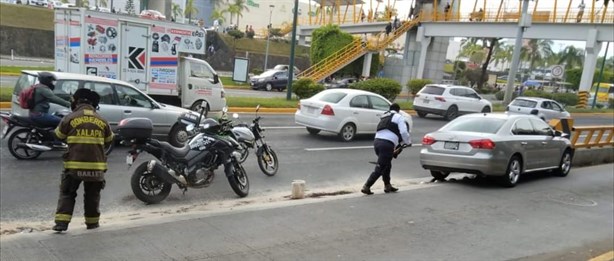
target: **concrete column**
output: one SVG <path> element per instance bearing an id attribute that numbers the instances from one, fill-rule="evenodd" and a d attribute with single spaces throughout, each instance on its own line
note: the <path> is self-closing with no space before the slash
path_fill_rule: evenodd
<path id="1" fill-rule="evenodd" d="M 579 91 L 590 91 L 593 80 L 594 73 L 596 68 L 596 62 L 600 51 L 602 46 L 602 42 L 597 42 L 597 29 L 590 29 L 588 35 L 585 48 L 586 52 L 580 84 Z"/>
<path id="2" fill-rule="evenodd" d="M 367 52 L 364 57 L 362 75 L 364 77 L 369 77 L 370 75 L 370 71 L 372 59 L 372 54 L 371 52 Z"/>
<path id="3" fill-rule="evenodd" d="M 416 76 L 417 79 L 421 79 L 423 78 L 426 62 L 427 52 L 428 54 L 428 48 L 431 42 L 431 37 L 428 37 L 424 36 L 424 30 L 421 26 L 418 30 L 417 37 L 417 42 L 419 42 L 421 46 L 419 64 L 418 63 L 418 68 Z"/>
<path id="4" fill-rule="evenodd" d="M 306 44 L 306 36 L 300 36 L 300 34 L 298 38 L 299 44 L 300 45 L 305 46 Z"/>

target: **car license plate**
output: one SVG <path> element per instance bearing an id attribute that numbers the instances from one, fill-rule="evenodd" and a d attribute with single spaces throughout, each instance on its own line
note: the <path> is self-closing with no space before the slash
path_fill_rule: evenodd
<path id="1" fill-rule="evenodd" d="M 458 150 L 459 146 L 459 142 L 445 142 L 444 145 L 444 149 L 454 150 Z"/>
<path id="2" fill-rule="evenodd" d="M 307 111 L 309 114 L 313 114 L 315 112 L 315 108 L 311 107 L 307 107 Z"/>
<path id="3" fill-rule="evenodd" d="M 2 134 L 2 138 L 4 138 L 7 133 L 8 129 L 8 125 L 6 125 L 3 127 Z"/>
<path id="4" fill-rule="evenodd" d="M 427 99 L 425 99 L 423 100 L 425 104 L 428 104 L 429 102 L 429 100 Z"/>

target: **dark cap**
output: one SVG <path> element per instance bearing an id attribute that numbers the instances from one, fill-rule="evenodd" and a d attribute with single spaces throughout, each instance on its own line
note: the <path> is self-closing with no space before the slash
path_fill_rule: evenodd
<path id="1" fill-rule="evenodd" d="M 390 111 L 394 111 L 399 112 L 400 110 L 400 106 L 396 103 L 392 103 L 389 108 Z"/>

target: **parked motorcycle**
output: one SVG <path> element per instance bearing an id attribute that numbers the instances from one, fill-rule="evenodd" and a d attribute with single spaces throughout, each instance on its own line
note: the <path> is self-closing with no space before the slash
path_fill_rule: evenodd
<path id="1" fill-rule="evenodd" d="M 207 118 L 207 104 L 203 102 L 198 119 L 191 121 L 180 120 L 187 123 L 187 131 L 198 133 L 189 139 L 187 143 L 181 148 L 175 147 L 166 142 L 159 141 L 150 137 L 153 127 L 151 120 L 144 118 L 131 118 L 123 120 L 119 125 L 118 130 L 125 143 L 132 147 L 127 156 L 127 164 L 131 166 L 140 153 L 144 151 L 149 153 L 157 159 L 145 162 L 136 168 L 131 178 L 132 191 L 139 200 L 150 204 L 157 203 L 165 199 L 170 192 L 172 184 L 176 184 L 185 191 L 189 188 L 201 188 L 208 187 L 213 180 L 215 171 L 220 165 L 224 165 L 225 174 L 232 189 L 238 196 L 243 197 L 247 196 L 249 191 L 249 182 L 247 174 L 238 159 L 240 155 L 236 150 L 240 147 L 239 143 L 230 137 L 219 135 L 221 124 L 216 120 Z M 204 115 L 205 120 L 201 121 Z"/>
<path id="2" fill-rule="evenodd" d="M 7 134 L 12 133 L 8 137 L 8 148 L 10 153 L 16 158 L 22 160 L 35 159 L 40 156 L 43 152 L 54 151 L 66 151 L 68 147 L 66 144 L 54 144 L 54 133 L 55 127 L 44 127 L 34 122 L 27 116 L 12 115 L 11 113 L 4 112 L 0 112 L 0 117 L 4 121 L 5 125 L 2 131 L 2 139 L 6 138 Z M 69 110 L 60 110 L 52 114 L 62 118 L 72 112 Z M 105 153 L 108 155 L 113 149 L 113 143 L 106 149 Z M 15 132 L 11 132 L 15 128 Z"/>
<path id="3" fill-rule="evenodd" d="M 279 164 L 277 156 L 275 152 L 266 142 L 263 135 L 264 129 L 262 129 L 259 122 L 260 122 L 261 117 L 257 115 L 261 105 L 256 106 L 256 116 L 251 125 L 247 126 L 247 124 L 238 124 L 230 129 L 233 135 L 241 145 L 241 148 L 237 151 L 241 153 L 241 159 L 245 160 L 249 154 L 249 148 L 256 148 L 256 154 L 258 165 L 263 173 L 268 176 L 274 176 L 277 172 Z M 235 114 L 233 118 L 237 119 L 239 115 Z"/>

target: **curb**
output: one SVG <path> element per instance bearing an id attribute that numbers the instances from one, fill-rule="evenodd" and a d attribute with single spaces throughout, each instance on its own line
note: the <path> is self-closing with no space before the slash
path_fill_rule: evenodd
<path id="1" fill-rule="evenodd" d="M 0 108 L 3 109 L 10 109 L 11 107 L 11 102 L 0 102 Z"/>

